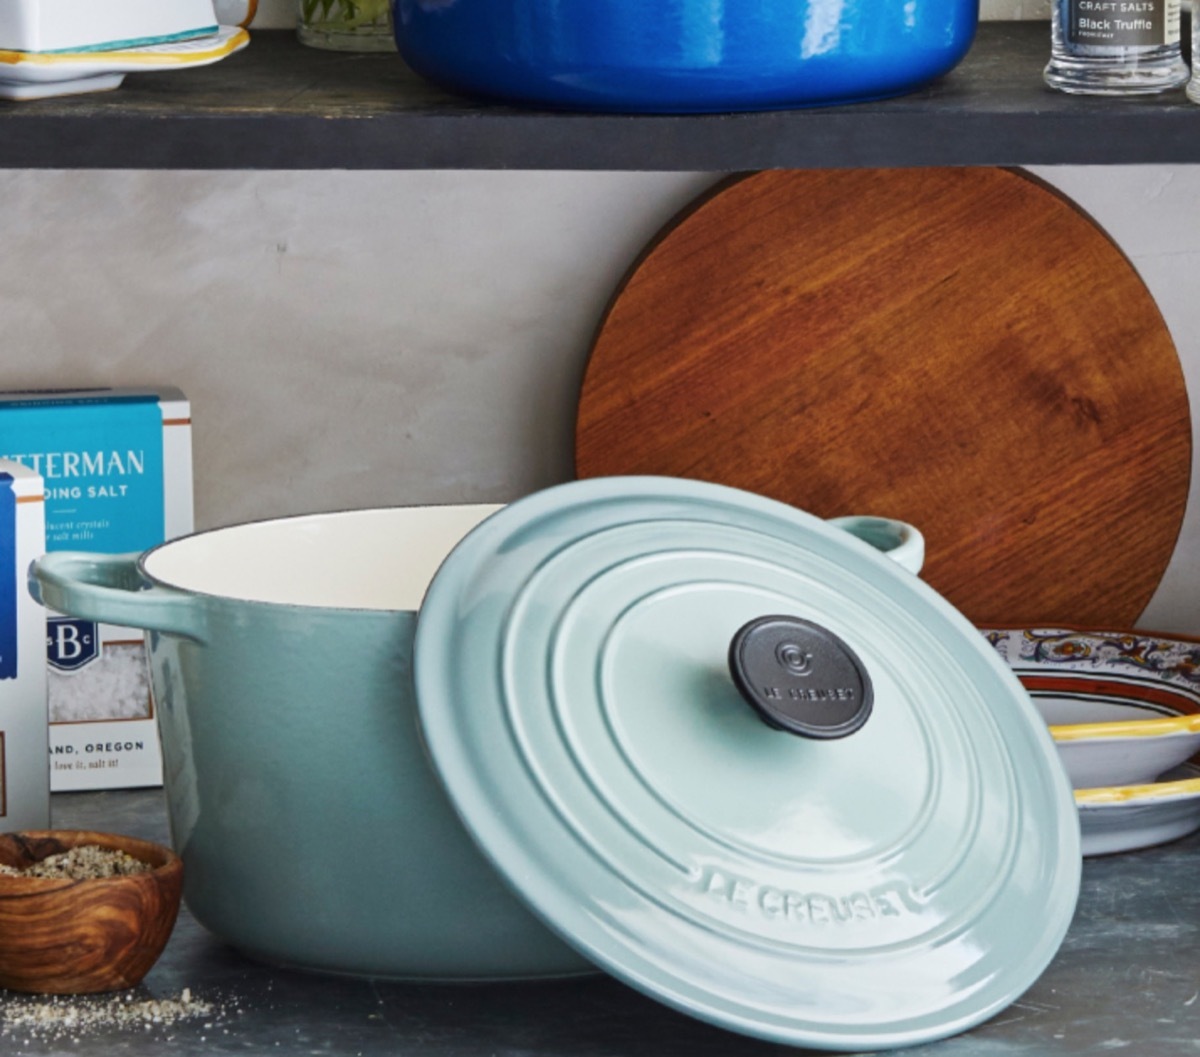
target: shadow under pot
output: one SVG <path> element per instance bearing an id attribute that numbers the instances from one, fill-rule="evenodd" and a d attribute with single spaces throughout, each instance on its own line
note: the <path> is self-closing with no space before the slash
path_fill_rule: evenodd
<path id="1" fill-rule="evenodd" d="M 55 552 L 35 562 L 30 586 L 52 610 L 147 630 L 172 835 L 185 866 L 185 902 L 203 926 L 257 959 L 337 973 L 423 980 L 546 978 L 602 969 L 670 1006 L 735 1031 L 788 1044 L 850 1050 L 907 1045 L 965 1030 L 1021 995 L 1057 950 L 1073 912 L 1081 871 L 1076 809 L 1047 731 L 1016 679 L 963 617 L 917 578 L 924 542 L 915 528 L 881 518 L 848 517 L 831 523 L 736 489 L 664 477 L 573 481 L 507 505 L 383 509 L 311 515 L 217 529 L 166 543 L 139 557 Z"/>

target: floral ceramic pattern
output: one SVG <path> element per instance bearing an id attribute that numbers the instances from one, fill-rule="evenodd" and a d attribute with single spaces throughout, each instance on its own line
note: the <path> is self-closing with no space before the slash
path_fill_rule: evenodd
<path id="1" fill-rule="evenodd" d="M 982 633 L 1019 675 L 1026 671 L 1054 668 L 1069 672 L 1118 677 L 1147 676 L 1166 684 L 1195 692 L 1195 699 L 1200 706 L 1200 640 L 1133 632 L 1086 631 L 1074 629 L 1003 629 L 986 630 Z"/>

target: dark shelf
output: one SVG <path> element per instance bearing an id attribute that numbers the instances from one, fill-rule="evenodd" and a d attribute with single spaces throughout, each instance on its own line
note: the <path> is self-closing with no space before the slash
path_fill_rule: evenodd
<path id="1" fill-rule="evenodd" d="M 545 169 L 731 171 L 771 168 L 970 165 L 1181 163 L 1200 161 L 1200 110 L 1179 90 L 1159 96 L 1110 99 L 1066 96 L 1043 87 L 1040 74 L 1049 52 L 1047 23 L 983 23 L 976 42 L 962 65 L 937 82 L 902 98 L 837 107 L 727 115 L 631 116 L 534 111 L 484 103 L 446 94 L 415 76 L 395 54 L 349 55 L 306 49 L 285 31 L 256 32 L 248 49 L 212 66 L 175 72 L 130 74 L 116 92 L 0 104 L 0 167 L 16 168 L 327 169 Z"/>

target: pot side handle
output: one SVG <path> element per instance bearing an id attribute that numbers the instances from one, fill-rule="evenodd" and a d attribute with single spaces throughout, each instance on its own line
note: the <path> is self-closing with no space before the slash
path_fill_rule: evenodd
<path id="1" fill-rule="evenodd" d="M 925 553 L 925 541 L 922 533 L 913 525 L 894 519 L 861 515 L 852 515 L 829 519 L 829 523 L 846 531 L 874 547 L 902 567 L 915 575 L 920 573 L 924 563 Z"/>
<path id="2" fill-rule="evenodd" d="M 45 554 L 33 562 L 29 571 L 29 589 L 32 596 L 48 608 L 63 614 L 97 622 L 174 634 L 203 642 L 202 612 L 186 594 L 151 584 L 138 568 L 139 553 L 111 555 L 70 551 L 58 551 Z"/>

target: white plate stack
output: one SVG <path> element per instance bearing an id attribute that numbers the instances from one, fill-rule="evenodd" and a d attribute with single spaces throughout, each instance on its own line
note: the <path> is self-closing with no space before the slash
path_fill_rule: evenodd
<path id="1" fill-rule="evenodd" d="M 249 36 L 241 26 L 221 25 L 212 0 L 44 0 L 6 0 L 0 7 L 0 98 L 18 100 L 113 89 L 120 85 L 126 72 L 185 68 L 217 61 L 247 44 Z"/>

